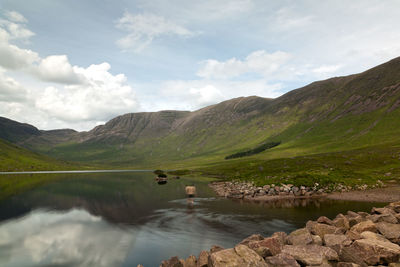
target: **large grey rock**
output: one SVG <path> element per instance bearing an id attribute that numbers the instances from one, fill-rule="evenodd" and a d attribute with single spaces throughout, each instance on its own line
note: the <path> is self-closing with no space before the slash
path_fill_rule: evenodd
<path id="1" fill-rule="evenodd" d="M 325 261 L 338 260 L 338 255 L 333 249 L 326 247 L 315 245 L 296 245 L 298 246 L 291 245 L 287 245 L 283 247 L 282 253 L 289 254 L 302 264 L 305 265 L 322 265 Z"/>
<path id="2" fill-rule="evenodd" d="M 400 224 L 393 224 L 385 222 L 380 222 L 376 224 L 376 226 L 379 232 L 384 236 L 391 241 L 395 243 L 400 244 Z"/>
<path id="3" fill-rule="evenodd" d="M 207 267 L 208 265 L 208 261 L 209 255 L 210 255 L 208 251 L 201 251 L 198 258 L 197 263 L 197 267 Z"/>
<path id="4" fill-rule="evenodd" d="M 268 267 L 264 259 L 251 249 L 244 245 L 239 244 L 234 248 L 222 250 L 214 253 L 210 255 L 208 263 L 209 267 L 224 267 L 229 266 L 236 267 Z"/>
<path id="5" fill-rule="evenodd" d="M 313 239 L 312 236 L 309 231 L 305 228 L 300 228 L 290 233 L 287 237 L 287 243 L 290 245 L 306 245 L 311 244 L 313 243 Z"/>
<path id="6" fill-rule="evenodd" d="M 287 254 L 281 253 L 280 254 L 266 258 L 265 261 L 269 266 L 278 267 L 288 267 L 286 266 L 300 267 L 300 266 L 296 260 L 291 256 Z"/>
<path id="7" fill-rule="evenodd" d="M 385 242 L 380 240 L 374 239 L 362 239 L 354 241 L 352 245 L 347 247 L 343 247 L 340 253 L 340 260 L 347 262 L 353 262 L 359 264 L 363 266 L 370 265 L 383 264 L 393 262 L 398 262 L 400 255 L 400 247 L 397 245 L 390 242 Z"/>
<path id="8" fill-rule="evenodd" d="M 375 224 L 370 220 L 365 220 L 367 221 L 363 221 L 353 226 L 352 226 L 350 230 L 356 232 L 356 233 L 360 233 L 366 231 L 377 232 L 377 228 Z"/>
<path id="9" fill-rule="evenodd" d="M 346 235 L 342 234 L 326 234 L 324 237 L 324 242 L 325 246 L 329 247 L 333 249 L 338 253 L 340 253 L 340 251 L 342 248 L 342 247 L 351 245 L 352 241 Z"/>

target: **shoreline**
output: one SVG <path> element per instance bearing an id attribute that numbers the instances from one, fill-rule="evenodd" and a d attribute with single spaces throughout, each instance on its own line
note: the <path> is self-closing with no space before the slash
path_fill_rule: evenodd
<path id="1" fill-rule="evenodd" d="M 209 184 L 209 187 L 213 189 L 217 196 L 232 199 L 242 200 L 252 202 L 264 202 L 286 200 L 316 199 L 323 198 L 333 200 L 368 202 L 387 203 L 400 201 L 400 184 L 394 183 L 387 184 L 383 187 L 358 190 L 352 190 L 344 192 L 310 192 L 312 193 L 307 192 L 303 195 L 296 195 L 291 192 L 281 192 L 275 195 L 270 195 L 266 194 L 260 195 L 253 193 L 248 194 L 244 193 L 240 194 L 237 193 L 237 188 L 233 188 L 233 183 L 229 182 L 214 182 Z"/>
<path id="2" fill-rule="evenodd" d="M 304 227 L 287 234 L 283 232 L 276 232 L 269 237 L 265 237 L 259 234 L 254 234 L 246 238 L 232 248 L 224 248 L 213 245 L 209 251 L 201 251 L 197 257 L 192 255 L 185 259 L 180 259 L 176 256 L 162 262 L 160 267 L 223 267 L 227 266 L 236 267 L 246 266 L 265 267 L 304 266 L 345 267 L 383 266 L 396 267 L 400 266 L 400 202 L 393 202 L 382 208 L 372 208 L 370 213 L 349 211 L 345 214 L 339 214 L 334 218 L 330 219 L 324 216 L 319 217 L 316 221 L 308 221 Z"/>

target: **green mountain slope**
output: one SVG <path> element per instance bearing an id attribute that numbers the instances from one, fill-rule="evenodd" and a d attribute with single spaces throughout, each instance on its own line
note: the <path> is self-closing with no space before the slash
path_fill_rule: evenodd
<path id="1" fill-rule="evenodd" d="M 400 57 L 386 63 L 359 74 L 319 81 L 288 93 L 276 99 L 268 99 L 254 96 L 233 99 L 192 112 L 184 111 L 168 111 L 126 114 L 113 119 L 104 125 L 98 126 L 91 131 L 78 133 L 70 130 L 52 131 L 41 131 L 39 135 L 32 135 L 27 138 L 18 140 L 18 144 L 58 159 L 119 167 L 163 167 L 176 168 L 218 166 L 230 165 L 230 162 L 263 161 L 283 158 L 358 150 L 373 147 L 389 147 L 400 142 L 400 73 Z M 237 160 L 224 160 L 226 156 L 239 152 L 250 151 L 269 142 L 282 142 L 279 146 L 273 147 L 255 155 Z"/>
<path id="2" fill-rule="evenodd" d="M 47 156 L 41 155 L 20 147 L 16 145 L 0 139 L 0 171 L 25 171 L 48 170 L 64 170 L 81 168 L 84 167 L 77 164 L 72 164 L 52 159 Z"/>

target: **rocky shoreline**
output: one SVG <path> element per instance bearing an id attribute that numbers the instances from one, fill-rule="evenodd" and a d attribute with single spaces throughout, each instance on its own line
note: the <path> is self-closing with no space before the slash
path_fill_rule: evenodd
<path id="1" fill-rule="evenodd" d="M 208 185 L 215 191 L 218 196 L 235 199 L 255 200 L 267 197 L 266 199 L 287 198 L 302 198 L 326 196 L 327 193 L 336 192 L 349 192 L 353 190 L 366 190 L 369 188 L 377 188 L 385 186 L 379 179 L 376 184 L 371 186 L 365 184 L 352 187 L 340 184 L 328 186 L 321 186 L 316 182 L 312 187 L 306 186 L 295 186 L 291 184 L 283 184 L 277 185 L 273 184 L 261 186 L 256 186 L 251 182 L 228 181 L 226 182 L 213 182 Z"/>
<path id="2" fill-rule="evenodd" d="M 400 202 L 394 202 L 382 208 L 372 208 L 371 213 L 348 211 L 346 215 L 340 214 L 332 220 L 324 216 L 320 217 L 315 221 L 308 221 L 305 226 L 290 233 L 278 232 L 269 237 L 264 237 L 260 235 L 253 235 L 245 239 L 234 247 L 226 249 L 215 246 L 208 251 L 201 251 L 198 257 L 192 255 L 186 259 L 181 259 L 174 257 L 161 263 L 160 267 L 198 267 L 253 266 L 257 267 L 286 266 L 327 266 L 346 267 L 383 266 L 400 267 Z"/>

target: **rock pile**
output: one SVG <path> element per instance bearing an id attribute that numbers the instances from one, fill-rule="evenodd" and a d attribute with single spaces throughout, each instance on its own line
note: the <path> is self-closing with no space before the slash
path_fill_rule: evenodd
<path id="1" fill-rule="evenodd" d="M 365 185 L 347 186 L 342 184 L 338 184 L 324 187 L 316 183 L 312 187 L 304 186 L 296 186 L 292 184 L 283 184 L 277 185 L 273 184 L 261 186 L 256 186 L 251 182 L 240 182 L 236 181 L 232 182 L 214 182 L 210 184 L 210 187 L 214 189 L 218 196 L 237 199 L 248 199 L 265 196 L 282 196 L 305 197 L 317 196 L 322 194 L 336 191 L 341 192 L 345 192 L 353 190 L 365 190 L 369 188 L 382 187 L 383 183 L 379 180 L 376 184 L 371 186 Z"/>
<path id="2" fill-rule="evenodd" d="M 298 229 L 289 234 L 278 232 L 269 237 L 264 237 L 260 235 L 253 235 L 245 239 L 233 248 L 225 249 L 215 246 L 209 251 L 202 251 L 198 257 L 191 256 L 185 260 L 174 257 L 161 263 L 161 267 L 197 267 L 254 266 L 258 267 L 283 266 L 324 266 L 348 267 L 371 266 L 383 266 L 400 267 L 400 202 L 394 202 L 383 208 L 373 208 L 370 213 L 349 211 L 346 215 L 340 214 L 332 220 L 323 216 L 316 221 L 308 221 L 304 228 Z"/>

